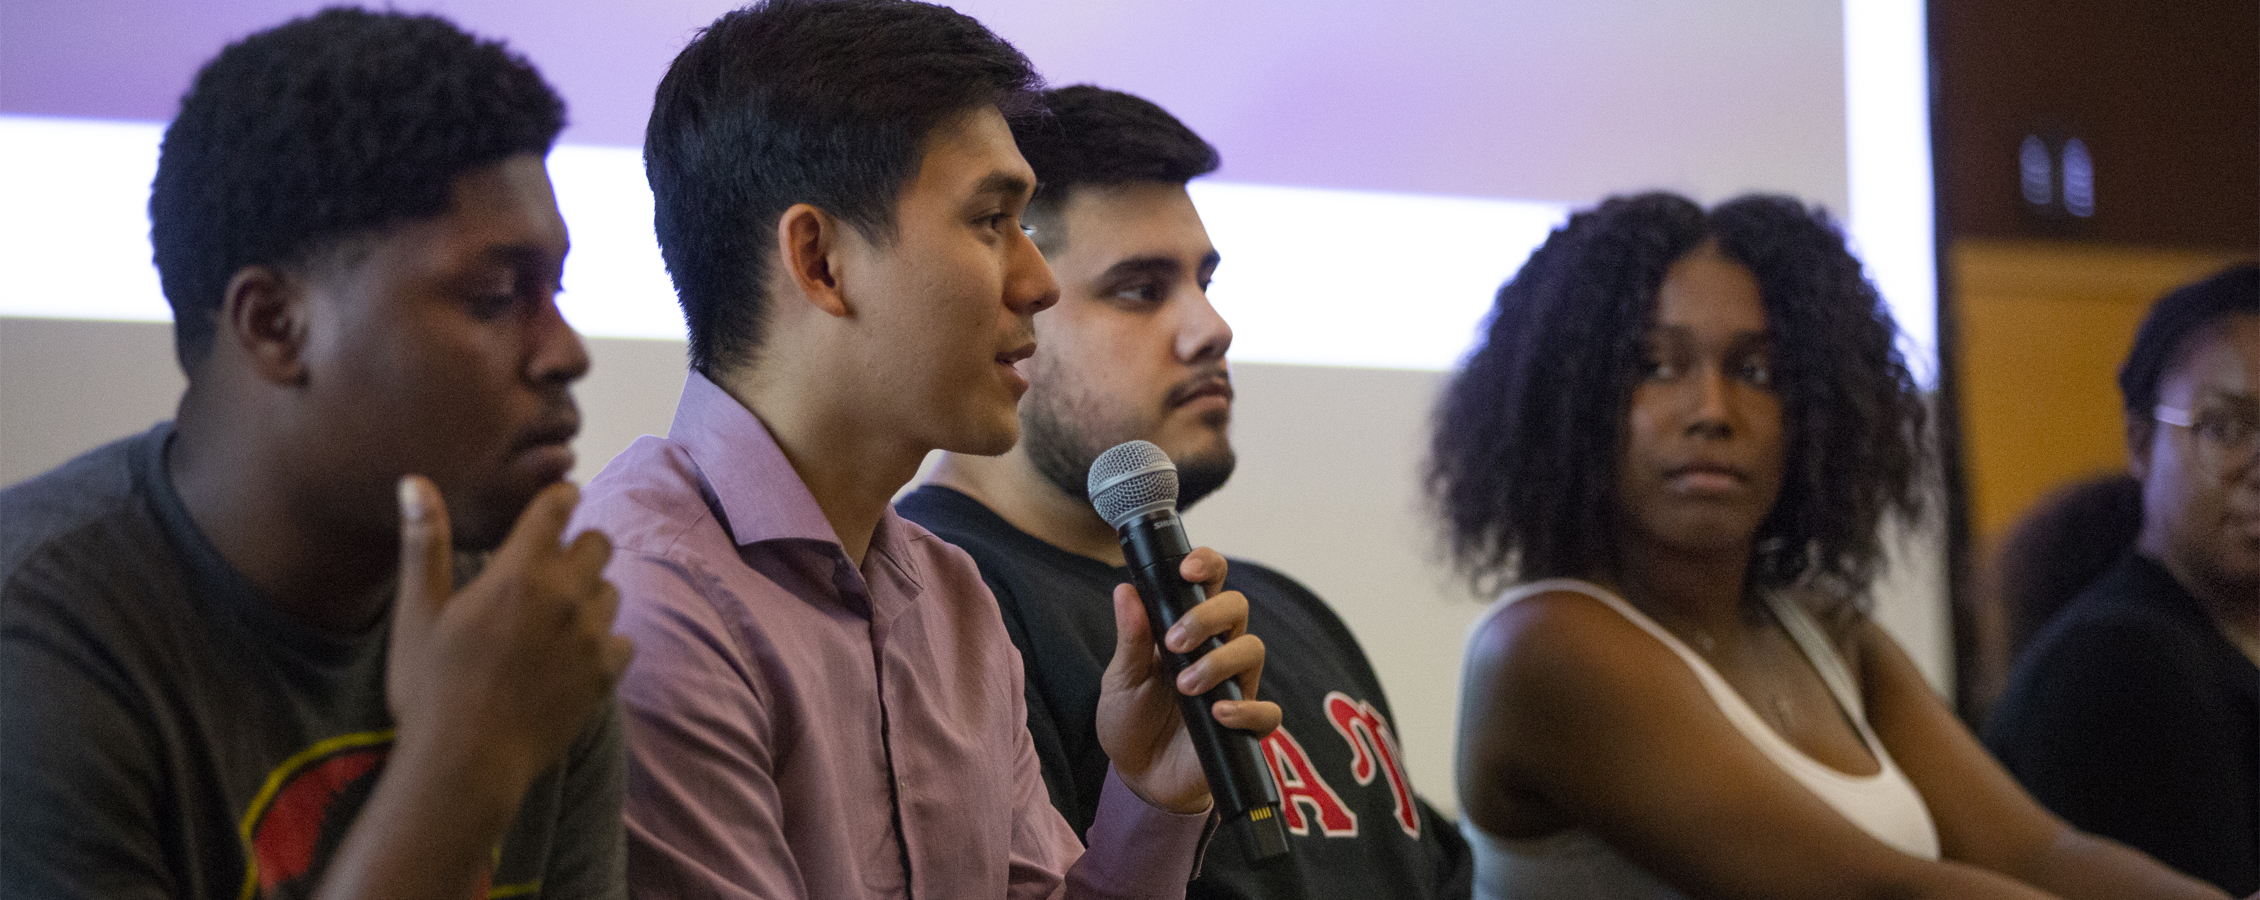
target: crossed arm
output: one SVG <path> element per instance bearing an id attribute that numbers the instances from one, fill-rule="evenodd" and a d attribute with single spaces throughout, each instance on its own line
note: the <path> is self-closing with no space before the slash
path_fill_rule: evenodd
<path id="1" fill-rule="evenodd" d="M 1929 862 L 1900 852 L 1859 829 L 1767 759 L 1721 714 L 1693 673 L 1664 645 L 1590 597 L 1558 592 L 1525 599 L 1489 621 L 1472 644 L 1463 694 L 1460 745 L 1461 791 L 1468 815 L 1491 832 L 1529 838 L 1571 827 L 1589 829 L 1627 858 L 1694 897 L 1769 898 L 1918 897 L 2043 898 L 2219 898 L 2223 895 L 2123 847 L 2077 832 L 2036 806 L 1986 755 L 1930 691 L 1904 653 L 1873 623 L 1863 623 L 1850 643 L 1873 730 L 1925 799 L 1939 831 L 1943 859 Z"/>

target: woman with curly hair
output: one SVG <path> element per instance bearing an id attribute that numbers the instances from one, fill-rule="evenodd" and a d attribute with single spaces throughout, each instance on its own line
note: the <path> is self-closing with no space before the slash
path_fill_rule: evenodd
<path id="1" fill-rule="evenodd" d="M 1459 790 L 1482 897 L 2223 897 L 2127 848 L 2075 831 L 2034 804 L 1981 749 L 1862 606 L 1883 551 L 1878 529 L 1886 515 L 1920 516 L 1927 432 L 1923 405 L 1894 344 L 1895 326 L 1828 219 L 1785 197 L 1745 197 L 1707 211 L 1676 195 L 1620 197 L 1572 217 L 1500 291 L 1485 337 L 1450 387 L 1437 413 L 1429 481 L 1460 567 L 1487 585 L 1514 584 L 1472 630 L 1464 679 L 1458 749 Z"/>

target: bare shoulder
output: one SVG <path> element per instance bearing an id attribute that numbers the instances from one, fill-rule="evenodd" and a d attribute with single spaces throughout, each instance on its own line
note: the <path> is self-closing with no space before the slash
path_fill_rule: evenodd
<path id="1" fill-rule="evenodd" d="M 1464 814 L 1490 832 L 1515 837 L 1535 837 L 1572 824 L 1578 817 L 1560 803 L 1563 777 L 1578 778 L 1580 767 L 1592 764 L 1594 755 L 1637 746 L 1618 739 L 1618 732 L 1635 724 L 1655 698 L 1640 685 L 1653 683 L 1665 666 L 1677 665 L 1667 648 L 1605 602 L 1576 589 L 1554 589 L 1523 597 L 1489 614 L 1472 633 L 1465 663 L 1458 740 L 1458 780 Z"/>
<path id="2" fill-rule="evenodd" d="M 1555 588 L 1524 597 L 1491 614 L 1474 632 L 1467 650 L 1470 673 L 1487 672 L 1498 682 L 1495 688 L 1514 693 L 1519 685 L 1556 697 L 1565 688 L 1595 680 L 1607 681 L 1611 672 L 1627 665 L 1637 668 L 1673 662 L 1669 649 L 1638 625 L 1600 599 L 1577 589 Z"/>
<path id="3" fill-rule="evenodd" d="M 1462 703 L 1462 750 L 1479 750 L 1492 761 L 1514 760 L 1518 769 L 1535 772 L 1587 760 L 1595 747 L 1621 747 L 1626 734 L 1686 711 L 1711 708 L 1698 677 L 1664 642 L 1603 601 L 1579 590 L 1547 590 L 1518 600 L 1484 620 L 1470 640 Z"/>

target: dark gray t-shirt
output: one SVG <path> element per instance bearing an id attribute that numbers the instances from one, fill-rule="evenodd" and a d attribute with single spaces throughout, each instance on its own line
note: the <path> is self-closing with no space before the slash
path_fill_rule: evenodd
<path id="1" fill-rule="evenodd" d="M 354 635 L 323 631 L 288 619 L 225 561 L 191 522 L 163 467 L 163 448 L 173 429 L 163 424 L 0 492 L 0 898 L 239 898 L 308 896 L 380 774 L 394 734 L 384 699 L 387 624 Z M 622 765 L 618 717 L 607 714 L 529 789 L 512 827 L 496 851 L 487 896 L 580 898 L 625 896 L 620 808 Z"/>
<path id="2" fill-rule="evenodd" d="M 1248 630 L 1262 639 L 1267 651 L 1259 697 L 1280 704 L 1283 722 L 1262 744 L 1281 791 L 1293 853 L 1270 861 L 1251 860 L 1239 840 L 1220 838 L 1210 844 L 1198 878 L 1187 887 L 1187 900 L 1272 900 L 1276 898 L 1355 898 L 1467 898 L 1472 891 L 1472 853 L 1455 826 L 1415 793 L 1402 765 L 1387 700 L 1362 648 L 1329 606 L 1294 579 L 1250 561 L 1232 558 L 1225 588 L 1243 592 L 1249 605 Z M 1102 680 L 1117 639 L 1109 595 L 1128 571 L 1060 549 L 1018 529 L 971 497 L 938 485 L 926 485 L 900 499 L 896 511 L 968 552 L 990 586 L 1026 671 L 1027 720 L 1053 803 L 1080 833 L 1090 828 L 1108 761 L 1095 727 Z"/>

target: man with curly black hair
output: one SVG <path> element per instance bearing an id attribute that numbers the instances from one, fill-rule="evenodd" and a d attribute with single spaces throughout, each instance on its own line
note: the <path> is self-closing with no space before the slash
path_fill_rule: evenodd
<path id="1" fill-rule="evenodd" d="M 554 303 L 568 238 L 542 162 L 563 123 L 562 101 L 523 58 L 437 18 L 334 8 L 239 40 L 202 68 L 165 135 L 150 205 L 155 254 L 188 384 L 175 420 L 98 449 L 0 495 L 0 881 L 6 897 L 618 897 L 624 894 L 619 731 L 610 698 L 631 648 L 609 631 L 616 596 L 599 576 L 610 549 L 601 535 L 559 541 L 576 495 L 566 476 L 579 417 L 568 390 L 590 361 Z"/>
<path id="2" fill-rule="evenodd" d="M 1185 185 L 1219 166 L 1217 151 L 1164 108 L 1130 94 L 1084 85 L 1051 90 L 1043 97 L 1051 115 L 1014 122 L 1017 143 L 1041 183 L 1028 214 L 1036 242 L 1062 283 L 1062 300 L 1036 320 L 1038 351 L 1027 363 L 1031 386 L 1020 406 L 1023 440 L 1004 456 L 944 455 L 929 483 L 897 502 L 900 513 L 971 553 L 996 596 L 1027 675 L 1029 725 L 1053 801 L 1079 830 L 1094 819 L 1107 764 L 1094 724 L 1116 626 L 1106 598 L 1128 575 L 1116 530 L 1094 511 L 1085 488 L 1098 455 L 1120 442 L 1147 439 L 1167 453 L 1179 469 L 1181 510 L 1223 485 L 1236 466 L 1228 428 L 1235 400 L 1226 358 L 1234 332 L 1208 300 L 1207 285 L 1220 260 Z M 1236 840 L 1213 845 L 1189 898 L 1466 897 L 1470 867 L 1465 840 L 1413 790 L 1383 687 L 1354 635 L 1326 603 L 1295 579 L 1251 561 L 1233 558 L 1228 586 L 1249 598 L 1251 631 L 1266 642 L 1265 696 L 1282 707 L 1283 723 L 1262 741 L 1281 786 L 1293 854 L 1274 863 L 1252 859 Z"/>
<path id="3" fill-rule="evenodd" d="M 931 450 L 995 454 L 1013 446 L 1034 314 L 1057 301 L 1058 287 L 1020 221 L 1036 180 L 1015 147 L 1005 116 L 1032 109 L 1037 78 L 1024 56 L 974 20 L 943 7 L 895 0 L 769 0 L 721 16 L 680 52 L 660 84 L 645 142 L 662 251 L 686 314 L 693 363 L 667 437 L 642 437 L 593 478 L 578 522 L 610 533 L 621 548 L 608 572 L 621 589 L 621 628 L 640 648 L 621 689 L 629 751 L 628 836 L 633 889 L 646 897 L 914 897 L 1181 896 L 1212 801 L 1176 701 L 1236 678 L 1251 699 L 1263 655 L 1237 592 L 1219 591 L 1166 635 L 1180 652 L 1212 634 L 1227 641 L 1174 679 L 1161 667 L 1136 599 L 1116 598 L 1122 628 L 1097 724 L 1111 767 L 1086 848 L 1048 801 L 1026 724 L 1020 668 L 992 595 L 967 555 L 896 515 L 889 502 Z M 1276 706 L 1250 699 L 1213 705 L 1219 722 L 1264 733 L 1279 719 Z M 1215 589 L 1226 571 L 1222 558 L 1204 549 L 1182 571 Z"/>
<path id="4" fill-rule="evenodd" d="M 1881 301 L 1827 217 L 1785 197 L 1746 197 L 1706 210 L 1678 196 L 1652 194 L 1611 200 L 1572 216 L 1500 291 L 1485 335 L 1437 409 L 1430 480 L 1460 564 L 1480 579 L 1515 583 L 1470 630 L 1459 721 L 1459 787 L 1480 897 L 1771 898 L 1870 896 L 1949 897 L 2219 898 L 2224 896 L 2125 847 L 2073 830 L 2031 801 L 1972 738 L 1861 603 L 1882 557 L 1884 515 L 1919 513 L 1923 410 Z"/>

